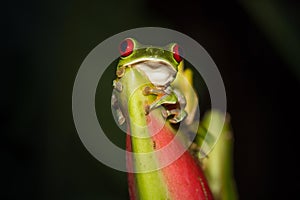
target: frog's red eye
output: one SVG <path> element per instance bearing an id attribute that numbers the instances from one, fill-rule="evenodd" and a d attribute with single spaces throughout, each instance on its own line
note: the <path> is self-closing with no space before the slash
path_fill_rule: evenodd
<path id="1" fill-rule="evenodd" d="M 182 57 L 183 53 L 181 47 L 177 44 L 175 44 L 172 49 L 174 59 L 178 62 L 182 61 Z"/>
<path id="2" fill-rule="evenodd" d="M 129 56 L 133 51 L 134 47 L 134 43 L 132 39 L 128 38 L 123 41 L 121 43 L 119 47 L 120 55 L 123 57 Z"/>

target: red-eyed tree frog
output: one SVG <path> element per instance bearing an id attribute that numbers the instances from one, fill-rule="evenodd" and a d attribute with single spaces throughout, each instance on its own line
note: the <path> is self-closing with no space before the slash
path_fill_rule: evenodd
<path id="1" fill-rule="evenodd" d="M 171 109 L 167 109 L 162 112 L 162 115 L 166 118 L 173 116 L 168 120 L 172 123 L 177 123 L 182 121 L 188 116 L 188 122 L 190 122 L 198 102 L 196 96 L 187 106 L 186 96 L 190 97 L 189 92 L 183 92 L 177 88 L 173 87 L 173 83 L 176 83 L 176 78 L 181 78 L 184 76 L 177 73 L 182 73 L 181 67 L 183 62 L 182 51 L 179 45 L 175 43 L 172 43 L 164 47 L 145 46 L 141 44 L 133 38 L 126 38 L 120 45 L 119 49 L 121 56 L 118 64 L 116 73 L 118 78 L 114 82 L 115 89 L 120 92 L 122 91 L 122 86 L 118 79 L 122 78 L 127 67 L 135 68 L 141 72 L 153 84 L 153 88 L 148 86 L 144 88 L 144 95 L 156 95 L 157 99 L 152 103 L 145 107 L 145 113 L 147 114 L 152 110 L 162 105 L 166 106 L 171 105 Z M 117 107 L 116 97 L 112 98 L 112 103 L 117 110 L 118 120 L 119 124 L 124 124 L 125 119 L 121 111 Z M 195 105 L 190 105 L 192 103 Z"/>

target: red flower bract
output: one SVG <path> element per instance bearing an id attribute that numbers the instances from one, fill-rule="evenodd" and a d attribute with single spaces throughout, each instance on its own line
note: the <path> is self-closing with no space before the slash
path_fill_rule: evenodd
<path id="1" fill-rule="evenodd" d="M 208 186 L 207 182 L 201 169 L 197 162 L 187 150 L 180 157 L 169 165 L 159 170 L 162 172 L 164 185 L 166 185 L 171 200 L 203 200 L 208 200 L 213 199 L 211 192 Z M 159 150 L 167 145 L 173 140 L 175 136 L 172 129 L 166 125 L 157 133 L 155 133 L 162 122 L 156 121 L 154 117 L 151 117 L 152 121 L 148 127 L 150 135 L 154 135 L 151 138 L 153 142 L 154 148 L 155 150 Z M 138 193 L 135 182 L 136 180 L 133 173 L 129 173 L 128 176 L 129 188 L 130 196 L 131 200 L 135 200 L 138 199 Z M 169 157 L 174 155 L 173 153 L 163 154 L 158 154 L 158 161 L 173 159 Z M 178 141 L 175 141 L 175 145 L 170 146 L 171 151 L 177 152 L 179 148 L 183 148 L 182 144 Z M 127 140 L 127 151 L 132 151 L 131 137 L 128 133 Z M 133 165 L 133 159 L 127 155 L 127 167 L 132 169 Z"/>

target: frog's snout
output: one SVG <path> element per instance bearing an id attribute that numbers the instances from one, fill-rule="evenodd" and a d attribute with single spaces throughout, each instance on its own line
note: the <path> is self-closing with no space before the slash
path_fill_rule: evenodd
<path id="1" fill-rule="evenodd" d="M 165 51 L 162 49 L 149 47 L 147 49 L 146 47 L 146 52 L 150 54 L 151 55 L 156 56 L 160 55 L 164 55 Z"/>

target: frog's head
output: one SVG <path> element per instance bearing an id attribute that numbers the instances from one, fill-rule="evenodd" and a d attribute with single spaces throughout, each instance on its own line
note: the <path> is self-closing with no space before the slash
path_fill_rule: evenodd
<path id="1" fill-rule="evenodd" d="M 128 38 L 121 42 L 119 49 L 121 56 L 118 65 L 118 69 L 124 67 L 134 67 L 140 71 L 145 74 L 152 83 L 157 86 L 168 86 L 175 78 L 178 70 L 178 66 L 183 60 L 181 56 L 182 52 L 178 44 L 172 43 L 164 47 L 147 46 L 139 43 L 135 40 L 131 38 Z"/>

